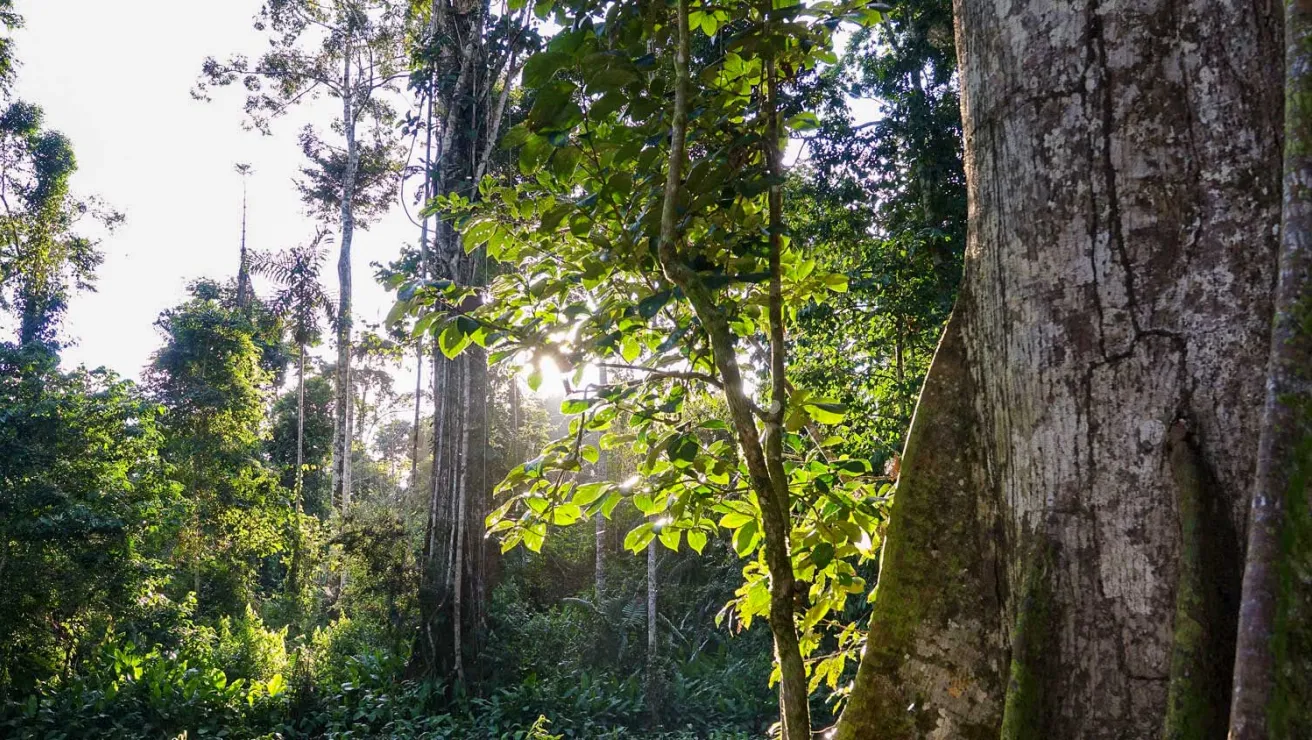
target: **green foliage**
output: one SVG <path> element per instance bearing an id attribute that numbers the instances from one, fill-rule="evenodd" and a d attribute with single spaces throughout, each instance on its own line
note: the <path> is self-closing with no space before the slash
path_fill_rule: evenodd
<path id="1" fill-rule="evenodd" d="M 304 458 L 303 500 L 305 512 L 325 520 L 332 512 L 330 496 L 330 461 L 332 449 L 333 421 L 333 389 L 331 379 L 320 375 L 308 376 L 305 383 Z M 279 396 L 271 412 L 271 429 L 266 445 L 270 462 L 278 469 L 280 486 L 289 491 L 295 488 L 295 475 L 297 424 L 297 397 L 294 389 Z"/>
<path id="2" fill-rule="evenodd" d="M 177 513 L 177 542 L 171 557 L 179 571 L 174 593 L 196 590 L 202 612 L 216 615 L 237 613 L 253 599 L 256 569 L 262 558 L 283 550 L 288 504 L 273 475 L 260 458 L 264 409 L 263 392 L 271 377 L 261 365 L 262 354 L 254 342 L 255 328 L 245 315 L 222 304 L 202 287 L 191 301 L 164 313 L 157 323 L 167 339 L 147 371 L 147 387 L 166 411 L 160 425 L 165 436 L 163 452 L 184 492 L 185 509 Z"/>
<path id="3" fill-rule="evenodd" d="M 802 386 L 844 402 L 851 412 L 834 433 L 844 438 L 844 449 L 883 459 L 901 451 L 903 437 L 942 327 L 955 299 L 965 242 L 966 199 L 950 3 L 937 0 L 899 2 L 880 25 L 856 32 L 842 61 L 807 86 L 806 97 L 823 110 L 819 127 L 806 136 L 806 155 L 789 184 L 788 217 L 793 233 L 822 267 L 849 275 L 849 290 L 799 312 L 792 369 Z M 854 120 L 853 105 L 861 100 L 879 103 L 881 115 L 864 125 Z"/>
<path id="4" fill-rule="evenodd" d="M 77 233 L 78 220 L 88 215 L 112 228 L 122 217 L 105 209 L 95 202 L 76 199 L 70 192 L 69 179 L 77 167 L 71 143 L 63 134 L 45 129 L 43 111 L 39 106 L 15 100 L 0 115 L 0 185 L 4 213 L 0 220 L 0 308 L 19 315 L 19 344 L 35 341 L 53 342 L 57 322 L 73 289 L 91 289 L 95 271 L 102 258 L 95 241 Z M 12 66 L 7 41 L 0 43 L 0 84 L 6 83 Z M 0 6 L 0 23 L 11 26 L 12 12 Z"/>
<path id="5" fill-rule="evenodd" d="M 149 589 L 160 565 L 147 554 L 177 502 L 157 450 L 160 444 L 156 406 L 144 399 L 136 387 L 105 370 L 59 372 L 56 357 L 43 345 L 0 345 L 0 579 L 5 585 L 0 591 L 0 694 L 10 687 L 29 688 L 35 680 L 69 668 L 96 633 L 130 612 Z"/>

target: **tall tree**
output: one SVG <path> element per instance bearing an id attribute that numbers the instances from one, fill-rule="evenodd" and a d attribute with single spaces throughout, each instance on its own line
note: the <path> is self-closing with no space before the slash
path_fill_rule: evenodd
<path id="1" fill-rule="evenodd" d="M 193 591 L 206 614 L 231 614 L 241 609 L 254 596 L 256 568 L 264 557 L 282 550 L 286 508 L 273 477 L 263 463 L 260 442 L 265 410 L 264 394 L 271 384 L 272 374 L 262 366 L 256 326 L 247 312 L 236 310 L 232 295 L 212 283 L 200 282 L 192 287 L 192 299 L 163 313 L 157 322 L 165 341 L 144 374 L 152 398 L 167 411 L 159 424 L 164 435 L 163 456 L 184 492 L 188 508 L 171 557 L 178 568 L 176 581 L 179 592 Z"/>
<path id="2" fill-rule="evenodd" d="M 254 169 L 248 164 L 239 163 L 234 166 L 234 170 L 242 179 L 242 205 L 238 276 L 237 279 L 236 298 L 238 309 L 245 309 L 249 302 L 252 290 L 250 282 L 251 276 L 251 266 L 247 249 L 247 210 L 248 180 Z"/>
<path id="3" fill-rule="evenodd" d="M 865 654 L 835 738 L 900 737 L 1224 737 L 1235 658 L 1243 532 L 1253 481 L 1265 425 L 1262 400 L 1271 338 L 1280 247 L 1282 77 L 1279 4 L 1237 10 L 1217 2 L 1004 6 L 961 0 L 956 13 L 970 214 L 964 284 L 916 409 L 890 518 Z M 1276 726 L 1243 737 L 1306 737 L 1307 707 L 1267 703 Z M 1282 683 L 1305 683 L 1308 652 L 1291 624 L 1276 672 Z M 1286 604 L 1306 604 L 1307 580 L 1281 584 Z M 1306 385 L 1288 387 L 1290 408 L 1307 409 Z M 1306 542 L 1307 520 L 1294 517 L 1286 542 Z M 1281 450 L 1281 465 L 1306 464 L 1306 448 Z M 1306 501 L 1306 478 L 1290 489 L 1292 501 Z M 1281 565 L 1297 572 L 1298 545 Z"/>
<path id="4" fill-rule="evenodd" d="M 77 199 L 70 191 L 69 179 L 76 169 L 76 161 L 70 141 L 62 134 L 45 128 L 42 108 L 22 101 L 10 103 L 0 117 L 0 248 L 0 309 L 11 310 L 19 316 L 19 342 L 53 341 L 58 322 L 74 289 L 91 289 L 95 270 L 103 259 L 95 241 L 77 233 L 78 221 L 87 215 L 112 228 L 123 218 L 103 208 L 95 201 Z"/>
<path id="5" fill-rule="evenodd" d="M 434 403 L 432 465 L 420 600 L 421 630 L 413 660 L 415 670 L 465 679 L 466 655 L 477 649 L 488 592 L 485 541 L 480 532 L 491 501 L 487 467 L 489 377 L 486 354 L 477 348 L 457 357 L 460 349 L 435 334 L 431 381 Z M 428 122 L 438 146 L 427 154 L 425 191 L 439 203 L 466 202 L 480 199 L 479 182 L 489 171 L 521 53 L 534 38 L 527 29 L 527 7 L 494 15 L 489 5 L 436 0 L 426 8 L 427 33 L 416 46 L 414 83 L 421 100 L 431 101 L 439 113 Z M 429 281 L 474 288 L 473 296 L 458 310 L 472 312 L 480 302 L 476 292 L 487 280 L 486 254 L 465 243 L 449 217 L 435 219 L 431 231 L 422 226 L 421 249 L 427 258 L 419 270 Z"/>
<path id="6" fill-rule="evenodd" d="M 268 31 L 271 48 L 253 64 L 241 55 L 224 62 L 209 57 L 203 65 L 202 76 L 193 95 L 204 100 L 210 88 L 241 82 L 249 92 L 244 106 L 251 125 L 267 133 L 271 121 L 304 100 L 312 100 L 324 91 L 340 101 L 341 112 L 333 127 L 344 139 L 340 145 L 329 144 L 310 126 L 302 132 L 300 145 L 314 166 L 306 169 L 302 193 L 313 211 L 336 218 L 339 232 L 338 270 L 336 423 L 333 464 L 333 496 L 343 510 L 349 507 L 352 445 L 351 404 L 352 271 L 351 260 L 355 228 L 367 214 L 386 208 L 396 169 L 390 125 L 395 115 L 388 99 L 404 76 L 406 17 L 404 4 L 388 0 L 268 0 L 256 18 L 256 30 Z M 361 142 L 362 133 L 372 138 Z"/>
<path id="7" fill-rule="evenodd" d="M 327 235 L 321 230 L 310 243 L 297 246 L 276 255 L 258 255 L 252 266 L 254 272 L 272 278 L 277 289 L 269 301 L 269 309 L 287 321 L 296 350 L 297 374 L 296 405 L 296 448 L 293 496 L 297 535 L 293 543 L 293 578 L 297 575 L 300 553 L 299 518 L 303 511 L 305 455 L 305 366 L 307 349 L 320 341 L 324 319 L 333 319 L 333 305 L 321 282 L 320 276 L 327 256 L 321 245 Z M 239 280 L 238 297 L 241 298 L 241 284 Z"/>

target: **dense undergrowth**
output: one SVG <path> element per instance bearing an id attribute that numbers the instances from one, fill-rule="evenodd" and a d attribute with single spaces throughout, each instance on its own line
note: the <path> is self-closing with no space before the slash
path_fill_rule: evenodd
<path id="1" fill-rule="evenodd" d="M 220 619 L 214 628 L 192 621 L 188 604 L 157 604 L 130 627 L 138 639 L 162 638 L 151 647 L 140 647 L 122 633 L 106 633 L 95 647 L 81 646 L 63 674 L 39 683 L 31 693 L 7 700 L 0 709 L 0 736 L 18 738 L 262 738 L 712 738 L 721 740 L 763 736 L 773 718 L 767 636 L 761 632 L 732 637 L 701 613 L 721 599 L 718 574 L 704 563 L 670 554 L 664 563 L 672 599 L 689 608 L 666 628 L 667 656 L 659 665 L 660 703 L 652 706 L 643 659 L 645 616 L 640 607 L 642 563 L 618 560 L 610 568 L 612 596 L 598 601 L 582 580 L 584 549 L 564 539 L 542 558 L 510 559 L 504 582 L 494 591 L 489 622 L 491 640 L 478 687 L 407 679 L 405 628 L 379 620 L 340 617 L 299 637 L 289 637 L 289 627 L 272 628 L 251 608 L 241 617 Z M 566 586 L 576 579 L 586 589 L 563 599 L 546 584 Z M 726 556 L 709 564 L 730 569 L 734 562 Z"/>

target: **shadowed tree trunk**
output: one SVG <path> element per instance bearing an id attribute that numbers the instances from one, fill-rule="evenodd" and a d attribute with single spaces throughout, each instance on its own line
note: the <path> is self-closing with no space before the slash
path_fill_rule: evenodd
<path id="1" fill-rule="evenodd" d="M 434 345 L 433 371 L 435 404 L 433 486 L 430 492 L 428 533 L 420 596 L 421 634 L 411 670 L 463 680 L 478 680 L 478 657 L 488 591 L 489 556 L 483 532 L 491 498 L 486 463 L 489 383 L 486 351 L 475 345 L 451 361 Z M 433 77 L 434 94 L 442 103 L 440 135 L 427 189 L 434 196 L 457 194 L 476 200 L 476 183 L 486 170 L 506 104 L 505 84 L 513 77 L 515 52 L 496 54 L 481 42 L 489 8 L 475 3 L 446 4 L 438 2 L 431 7 L 434 38 L 443 39 Z M 466 286 L 483 286 L 486 281 L 485 257 L 481 249 L 467 254 L 457 231 L 448 219 L 434 220 L 427 274 Z M 477 305 L 473 300 L 457 309 L 466 314 Z M 461 47 L 449 39 L 468 39 Z M 496 87 L 507 69 L 502 88 Z"/>
<path id="2" fill-rule="evenodd" d="M 924 387 L 908 440 L 886 538 L 868 645 L 836 738 L 1224 738 L 1233 664 L 1246 515 L 1256 467 L 1277 268 L 1281 190 L 1281 8 L 1277 3 L 1238 4 L 1209 0 L 1000 4 L 957 0 L 956 17 L 969 195 L 969 232 L 963 290 Z"/>

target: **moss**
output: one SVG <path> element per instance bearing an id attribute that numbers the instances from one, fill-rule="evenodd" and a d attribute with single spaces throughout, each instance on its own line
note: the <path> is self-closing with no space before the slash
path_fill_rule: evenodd
<path id="1" fill-rule="evenodd" d="M 1046 547 L 1032 555 L 1023 586 L 1023 593 L 1012 638 L 1012 655 L 1000 736 L 1001 740 L 1027 740 L 1044 736 L 1044 705 L 1045 685 L 1043 663 L 1048 650 L 1051 635 L 1052 597 L 1049 581 L 1050 557 Z"/>
<path id="2" fill-rule="evenodd" d="M 999 627 L 986 621 L 1001 610 L 994 600 L 998 589 L 982 574 L 994 572 L 990 564 L 985 568 L 987 526 L 981 526 L 974 482 L 976 465 L 970 453 L 977 433 L 972 406 L 973 388 L 965 360 L 960 314 L 953 314 L 934 358 L 909 434 L 898 490 L 891 508 L 867 644 L 849 704 L 834 733 L 835 740 L 922 738 L 938 725 L 941 716 L 951 714 L 954 722 L 997 727 L 1000 717 L 984 717 L 989 708 L 970 708 L 971 718 L 961 717 L 962 707 L 937 707 L 921 693 L 926 687 L 914 685 L 925 679 L 914 666 L 927 640 L 964 616 L 978 621 L 981 644 Z M 1002 696 L 1004 679 L 983 659 L 977 664 L 934 665 L 933 672 L 949 671 L 987 696 Z"/>
<path id="3" fill-rule="evenodd" d="M 1309 484 L 1312 480 L 1312 402 L 1301 403 L 1300 414 L 1305 432 L 1295 451 L 1294 467 L 1286 497 L 1284 521 L 1281 534 L 1276 617 L 1272 648 L 1275 660 L 1276 678 L 1269 719 L 1272 738 L 1293 740 L 1312 737 L 1312 507 L 1308 506 Z"/>
<path id="4" fill-rule="evenodd" d="M 1227 564 L 1238 545 L 1227 524 L 1214 483 L 1201 464 L 1201 459 L 1182 420 L 1172 428 L 1168 442 L 1169 463 L 1176 484 L 1181 540 L 1180 569 L 1176 595 L 1172 655 L 1163 738 L 1167 740 L 1193 740 L 1225 737 L 1227 727 L 1226 711 L 1230 689 L 1230 663 L 1234 653 L 1234 626 L 1237 615 L 1233 596 L 1239 591 L 1239 573 Z"/>

